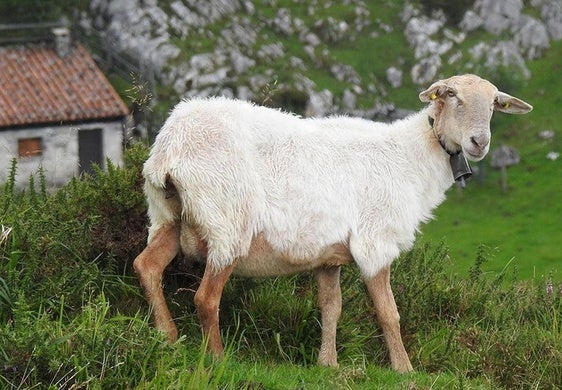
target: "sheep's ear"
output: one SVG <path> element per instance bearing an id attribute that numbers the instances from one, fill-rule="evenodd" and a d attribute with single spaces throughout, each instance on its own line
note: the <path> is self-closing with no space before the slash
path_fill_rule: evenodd
<path id="1" fill-rule="evenodd" d="M 494 104 L 494 110 L 506 113 L 513 114 L 524 114 L 530 112 L 533 108 L 531 105 L 519 99 L 507 94 L 502 92 L 498 92 L 495 99 Z"/>
<path id="2" fill-rule="evenodd" d="M 434 83 L 427 89 L 419 94 L 419 99 L 423 102 L 427 103 L 435 100 L 438 98 L 443 96 L 449 88 L 443 80 Z"/>

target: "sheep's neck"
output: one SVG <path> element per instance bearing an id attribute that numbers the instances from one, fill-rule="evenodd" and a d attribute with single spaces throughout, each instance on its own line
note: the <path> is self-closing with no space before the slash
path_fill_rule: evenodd
<path id="1" fill-rule="evenodd" d="M 450 162 L 451 168 L 455 181 L 459 182 L 463 188 L 466 186 L 465 180 L 467 179 L 472 175 L 472 171 L 462 151 L 450 152 L 446 147 L 440 136 L 435 132 L 434 125 L 435 119 L 428 114 L 428 121 L 431 128 L 434 132 L 439 144 L 442 148 L 450 157 Z"/>

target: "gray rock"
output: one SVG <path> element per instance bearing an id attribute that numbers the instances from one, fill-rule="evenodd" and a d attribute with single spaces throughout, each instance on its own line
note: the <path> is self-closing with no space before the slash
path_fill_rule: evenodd
<path id="1" fill-rule="evenodd" d="M 342 82 L 346 82 L 357 85 L 361 83 L 361 79 L 359 75 L 352 66 L 345 64 L 338 63 L 331 65 L 330 70 L 332 74 L 338 81 Z"/>
<path id="2" fill-rule="evenodd" d="M 323 117 L 329 114 L 333 111 L 333 97 L 332 93 L 328 90 L 325 89 L 320 92 L 311 94 L 306 106 L 305 115 L 307 117 Z"/>
<path id="3" fill-rule="evenodd" d="M 349 110 L 355 109 L 356 108 L 357 98 L 355 94 L 348 89 L 343 90 L 342 104 L 343 108 Z"/>
<path id="4" fill-rule="evenodd" d="M 306 66 L 303 60 L 300 58 L 293 56 L 292 55 L 289 59 L 289 64 L 292 69 L 294 69 L 304 71 L 306 70 Z"/>
<path id="5" fill-rule="evenodd" d="M 300 41 L 312 47 L 316 47 L 316 46 L 320 45 L 321 41 L 316 34 L 312 33 L 313 32 L 309 32 L 304 35 L 304 37 Z"/>
<path id="6" fill-rule="evenodd" d="M 255 95 L 247 86 L 239 86 L 237 89 L 236 97 L 239 99 L 249 101 L 253 99 L 254 99 Z"/>
<path id="7" fill-rule="evenodd" d="M 291 15 L 289 10 L 286 8 L 280 8 L 277 12 L 273 20 L 272 21 L 272 25 L 275 30 L 285 35 L 291 35 L 294 31 L 292 25 Z"/>
<path id="8" fill-rule="evenodd" d="M 242 54 L 237 50 L 235 49 L 230 52 L 230 62 L 234 71 L 238 75 L 245 73 L 249 69 L 256 65 L 256 61 Z"/>
<path id="9" fill-rule="evenodd" d="M 424 15 L 419 17 L 414 17 L 409 20 L 406 25 L 405 31 L 405 35 L 408 41 L 412 46 L 416 46 L 422 39 L 429 37 L 437 33 L 441 28 L 444 24 L 444 20 L 431 19 Z"/>
<path id="10" fill-rule="evenodd" d="M 511 69 L 515 72 L 519 73 L 525 78 L 529 78 L 531 74 L 520 51 L 518 46 L 513 41 L 501 41 L 491 45 L 481 42 L 469 49 L 469 53 L 474 61 L 477 63 L 483 63 L 484 67 L 490 70 L 493 70 L 501 66 Z"/>
<path id="11" fill-rule="evenodd" d="M 283 57 L 285 53 L 285 50 L 281 42 L 276 42 L 278 43 L 273 43 L 261 46 L 259 50 L 258 50 L 256 54 L 258 58 L 266 61 L 271 60 L 278 58 Z"/>
<path id="12" fill-rule="evenodd" d="M 429 83 L 433 81 L 436 77 L 438 71 L 442 65 L 440 56 L 433 56 L 431 57 L 423 59 L 414 66 L 411 71 L 411 75 L 412 81 L 416 84 L 420 85 L 424 85 Z"/>
<path id="13" fill-rule="evenodd" d="M 386 72 L 386 76 L 387 80 L 389 83 L 393 88 L 397 88 L 401 86 L 402 82 L 403 72 L 399 69 L 395 67 L 389 67 Z"/>
<path id="14" fill-rule="evenodd" d="M 558 40 L 562 39 L 562 2 L 559 0 L 531 0 L 531 4 L 538 9 L 540 9 L 541 17 L 547 27 L 548 32 L 552 40 Z"/>
<path id="15" fill-rule="evenodd" d="M 465 14 L 459 25 L 462 30 L 466 32 L 470 32 L 479 28 L 484 25 L 484 21 L 482 17 L 472 10 L 468 10 Z"/>
<path id="16" fill-rule="evenodd" d="M 475 7 L 478 11 L 480 16 L 483 20 L 483 25 L 486 30 L 495 34 L 499 34 L 517 24 L 519 20 L 523 6 L 522 0 L 504 0 L 500 1 L 496 0 L 480 0 L 475 3 Z"/>
<path id="17" fill-rule="evenodd" d="M 543 51 L 549 47 L 549 39 L 547 30 L 544 24 L 530 16 L 522 15 L 519 20 L 517 31 L 514 39 L 528 59 L 534 59 L 539 58 Z"/>

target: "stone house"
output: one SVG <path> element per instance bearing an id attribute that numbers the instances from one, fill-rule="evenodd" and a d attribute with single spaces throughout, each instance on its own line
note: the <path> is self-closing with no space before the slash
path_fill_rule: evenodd
<path id="1" fill-rule="evenodd" d="M 81 44 L 72 44 L 67 29 L 56 29 L 54 42 L 31 43 L 5 46 L 0 47 L 0 183 L 4 183 L 8 176 L 12 159 L 17 158 L 17 176 L 16 185 L 21 188 L 27 186 L 29 175 L 36 174 L 39 167 L 43 168 L 48 186 L 60 186 L 73 177 L 92 170 L 94 163 L 104 168 L 108 157 L 117 165 L 122 163 L 122 150 L 124 130 L 128 109 L 96 64 L 89 52 Z"/>

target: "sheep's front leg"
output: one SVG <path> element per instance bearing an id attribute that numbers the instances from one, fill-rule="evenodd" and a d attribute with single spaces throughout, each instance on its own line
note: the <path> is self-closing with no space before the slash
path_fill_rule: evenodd
<path id="1" fill-rule="evenodd" d="M 322 336 L 322 342 L 318 357 L 318 364 L 324 366 L 338 367 L 337 359 L 336 342 L 337 323 L 341 314 L 342 302 L 340 285 L 339 281 L 340 277 L 340 267 L 333 267 L 331 268 L 323 268 L 315 270 L 315 274 L 318 286 L 318 302 L 321 312 Z"/>
<path id="2" fill-rule="evenodd" d="M 216 355 L 222 355 L 223 348 L 220 336 L 219 319 L 219 307 L 223 289 L 234 268 L 234 263 L 219 271 L 213 270 L 211 266 L 207 263 L 201 283 L 195 295 L 194 299 L 203 335 L 207 342 L 207 348 Z"/>
<path id="3" fill-rule="evenodd" d="M 153 316 L 156 328 L 166 334 L 171 342 L 176 341 L 178 332 L 165 301 L 161 284 L 163 272 L 166 267 L 176 255 L 178 253 L 180 244 L 179 235 L 180 229 L 178 225 L 174 224 L 161 226 L 153 233 L 147 246 L 137 257 L 134 261 L 133 266 L 136 273 L 145 292 L 146 298 L 153 311 Z"/>
<path id="4" fill-rule="evenodd" d="M 390 267 L 385 267 L 373 278 L 365 281 L 369 293 L 373 301 L 378 320 L 383 331 L 386 343 L 389 350 L 392 367 L 397 371 L 402 373 L 414 371 L 403 344 L 400 331 L 399 315 L 390 284 Z"/>

